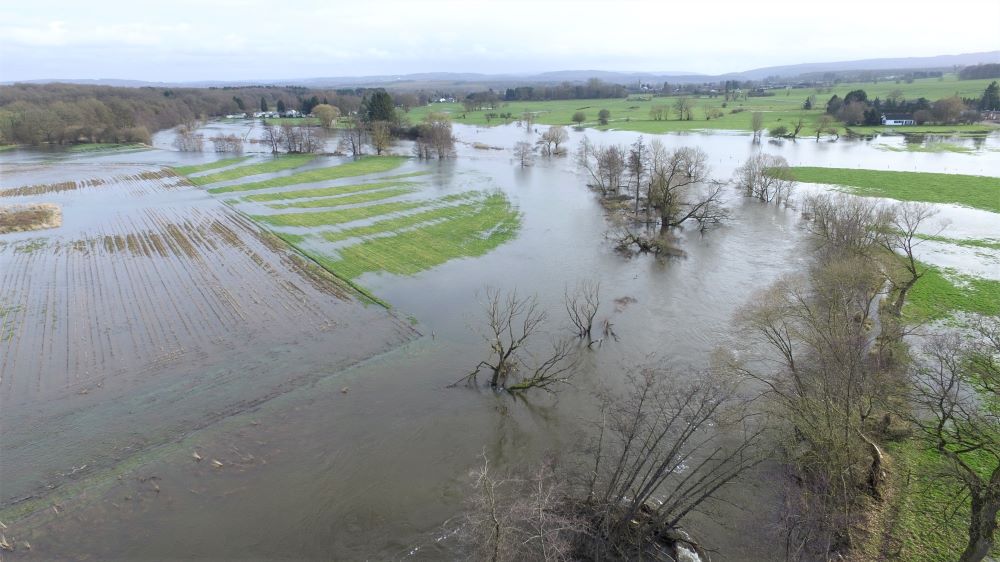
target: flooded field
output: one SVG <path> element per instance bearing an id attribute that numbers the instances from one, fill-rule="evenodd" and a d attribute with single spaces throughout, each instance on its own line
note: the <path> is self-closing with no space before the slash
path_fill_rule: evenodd
<path id="1" fill-rule="evenodd" d="M 689 228 L 678 233 L 683 258 L 622 257 L 607 239 L 608 221 L 571 157 L 539 158 L 528 168 L 515 165 L 510 148 L 536 134 L 512 125 L 487 129 L 457 126 L 458 158 L 437 163 L 398 158 L 383 169 L 344 175 L 345 157 L 317 156 L 287 169 L 242 175 L 234 170 L 269 162 L 265 154 L 185 171 L 200 188 L 165 167 L 210 165 L 217 155 L 171 152 L 171 132 L 158 133 L 152 150 L 82 156 L 15 151 L 4 154 L 0 203 L 54 202 L 63 208 L 63 225 L 57 229 L 0 236 L 0 401 L 2 491 L 0 509 L 9 536 L 31 542 L 11 559 L 209 558 L 440 559 L 458 555 L 450 538 L 483 451 L 501 468 L 529 469 L 549 455 L 574 464 L 597 410 L 595 390 L 622 386 L 626 370 L 657 361 L 683 374 L 706 366 L 712 350 L 736 346 L 730 319 L 752 293 L 806 263 L 805 236 L 797 208 L 761 205 L 727 190 L 731 220 L 704 233 Z M 546 329 L 553 338 L 569 332 L 561 302 L 566 288 L 585 278 L 601 283 L 600 321 L 608 320 L 621 339 L 577 350 L 580 370 L 558 396 L 529 396 L 527 401 L 448 385 L 467 373 L 489 351 L 479 334 L 486 286 L 536 293 L 551 319 Z M 708 153 L 712 177 L 724 180 L 759 148 L 800 165 L 1000 175 L 998 139 L 952 140 L 970 151 L 907 150 L 898 137 L 870 141 L 751 143 L 747 134 L 661 135 L 667 147 L 698 146 Z M 723 561 L 780 558 L 775 532 L 783 504 L 772 465 L 728 492 L 709 517 L 697 516 L 690 524 Z M 995 279 L 998 250 L 938 240 L 922 246 L 921 260 Z M 1000 238 L 995 213 L 942 204 L 932 234 L 957 240 Z M 391 315 L 286 246 L 287 242 L 392 308 Z M 586 133 L 596 143 L 632 143 L 636 132 Z M 213 123 L 205 134 L 245 133 L 243 124 Z M 830 187 L 803 184 L 797 195 Z M 570 153 L 584 133 L 571 133 Z"/>

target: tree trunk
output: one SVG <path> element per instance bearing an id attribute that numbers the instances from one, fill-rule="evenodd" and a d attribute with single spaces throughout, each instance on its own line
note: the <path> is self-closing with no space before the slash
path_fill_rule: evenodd
<path id="1" fill-rule="evenodd" d="M 969 528 L 969 540 L 966 548 L 958 561 L 962 562 L 978 562 L 984 560 L 989 555 L 994 543 L 994 537 L 998 524 L 997 519 L 1000 508 L 1000 490 L 988 486 L 982 493 L 972 492 L 971 511 L 971 518 Z"/>

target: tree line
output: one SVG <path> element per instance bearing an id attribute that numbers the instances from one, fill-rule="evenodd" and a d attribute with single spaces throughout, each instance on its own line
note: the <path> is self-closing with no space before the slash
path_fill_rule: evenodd
<path id="1" fill-rule="evenodd" d="M 356 112 L 360 107 L 363 97 L 356 94 L 288 87 L 204 88 L 131 88 L 52 83 L 48 84 L 18 84 L 0 87 L 0 142 L 32 145 L 104 142 L 150 142 L 151 133 L 209 117 L 263 111 L 273 108 L 296 109 L 308 114 L 320 102 L 334 105 L 344 112 Z"/>

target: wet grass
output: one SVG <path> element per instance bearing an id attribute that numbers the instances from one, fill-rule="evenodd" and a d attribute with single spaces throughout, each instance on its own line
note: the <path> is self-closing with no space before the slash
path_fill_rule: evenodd
<path id="1" fill-rule="evenodd" d="M 295 201 L 289 203 L 271 204 L 267 206 L 275 209 L 294 208 L 315 208 L 330 207 L 375 202 L 412 193 L 417 190 L 412 187 L 397 187 L 391 188 L 365 191 L 350 195 Z"/>
<path id="2" fill-rule="evenodd" d="M 394 187 L 408 187 L 418 185 L 414 182 L 400 181 L 386 181 L 321 188 L 306 189 L 249 195 L 242 198 L 244 201 L 259 202 L 284 201 L 304 198 L 327 197 Z M 423 172 L 414 173 L 395 177 L 410 177 L 416 175 L 423 174 Z"/>
<path id="3" fill-rule="evenodd" d="M 390 213 L 401 212 L 417 208 L 426 205 L 426 201 L 401 201 L 365 206 L 316 212 L 294 213 L 251 216 L 255 220 L 272 226 L 287 227 L 317 227 L 335 225 L 374 217 Z"/>
<path id="4" fill-rule="evenodd" d="M 960 274 L 950 269 L 940 269 L 922 264 L 928 270 L 908 294 L 908 300 L 904 313 L 913 320 L 931 320 L 944 319 L 956 312 L 974 313 L 992 316 L 1000 315 L 1000 281 Z"/>
<path id="5" fill-rule="evenodd" d="M 964 247 L 980 248 L 989 249 L 1000 250 L 1000 239 L 965 239 L 953 238 L 935 235 L 929 235 L 917 233 L 916 238 L 923 240 L 952 244 Z"/>
<path id="6" fill-rule="evenodd" d="M 196 185 L 205 185 L 218 182 L 234 180 L 249 176 L 282 171 L 296 168 L 311 162 L 317 157 L 312 154 L 304 154 L 300 155 L 285 155 L 276 157 L 268 161 L 242 166 L 208 175 L 189 177 L 190 181 Z"/>
<path id="7" fill-rule="evenodd" d="M 392 156 L 384 157 L 368 157 L 358 160 L 334 166 L 315 169 L 295 174 L 249 183 L 209 189 L 209 192 L 214 194 L 247 191 L 325 181 L 389 171 L 398 167 L 408 160 L 404 157 Z M 192 181 L 201 180 L 209 176 L 192 178 Z M 243 176 L 237 176 L 229 179 L 235 179 Z M 224 180 L 215 179 L 211 182 Z"/>
<path id="8" fill-rule="evenodd" d="M 892 198 L 898 200 L 956 204 L 1000 213 L 1000 178 L 994 177 L 950 174 L 888 171 L 857 169 L 808 167 L 792 167 L 793 172 L 797 180 L 804 182 L 837 185 L 856 195 Z"/>
<path id="9" fill-rule="evenodd" d="M 411 275 L 457 258 L 481 256 L 516 236 L 520 226 L 520 215 L 503 193 L 494 193 L 482 199 L 471 213 L 458 206 L 447 207 L 448 213 L 444 213 L 440 221 L 388 236 L 365 240 L 338 250 L 339 257 L 335 259 L 321 258 L 320 262 L 326 267 L 341 276 L 353 279 L 366 272 L 383 271 L 399 275 Z"/>
<path id="10" fill-rule="evenodd" d="M 976 149 L 967 146 L 944 142 L 933 142 L 925 144 L 907 143 L 903 147 L 887 146 L 879 146 L 879 150 L 884 150 L 892 152 L 910 152 L 933 153 L 942 153 L 947 152 L 969 154 L 976 154 Z"/>
<path id="11" fill-rule="evenodd" d="M 410 229 L 416 226 L 445 219 L 451 217 L 475 212 L 479 205 L 474 203 L 467 203 L 448 207 L 438 207 L 415 213 L 381 220 L 368 225 L 360 226 L 322 233 L 321 235 L 326 241 L 337 242 L 354 238 L 358 238 L 381 235 L 388 233 L 396 233 Z"/>
<path id="12" fill-rule="evenodd" d="M 253 157 L 250 156 L 244 156 L 242 157 L 230 158 L 202 164 L 186 166 L 178 166 L 171 168 L 179 175 L 188 175 L 210 170 L 224 167 L 243 162 Z"/>
<path id="13" fill-rule="evenodd" d="M 108 151 L 129 150 L 143 150 L 151 148 L 143 143 L 87 143 L 85 144 L 78 144 L 68 147 L 67 151 L 73 153 L 82 153 Z"/>

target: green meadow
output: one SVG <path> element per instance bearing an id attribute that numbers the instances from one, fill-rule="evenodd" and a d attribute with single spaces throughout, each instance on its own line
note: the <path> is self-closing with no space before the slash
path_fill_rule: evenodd
<path id="1" fill-rule="evenodd" d="M 172 168 L 178 175 L 189 175 L 232 165 L 244 162 L 253 157 L 250 156 L 244 156 L 242 157 L 230 158 L 202 164 L 186 166 L 176 166 Z"/>
<path id="2" fill-rule="evenodd" d="M 894 90 L 899 89 L 908 100 L 923 97 L 934 100 L 955 95 L 972 98 L 980 96 L 991 80 L 959 80 L 953 75 L 947 75 L 942 81 L 935 78 L 916 80 L 909 84 L 892 82 L 839 84 L 828 92 L 818 93 L 812 88 L 777 90 L 773 96 L 757 97 L 725 103 L 722 97 L 690 97 L 694 108 L 692 120 L 678 120 L 672 109 L 676 96 L 655 97 L 651 94 L 631 96 L 627 99 L 560 100 L 536 102 L 528 101 L 502 102 L 500 107 L 490 110 L 466 112 L 460 103 L 436 103 L 412 109 L 406 116 L 412 122 L 418 122 L 432 112 L 442 112 L 450 115 L 454 122 L 475 125 L 496 125 L 506 123 L 500 119 L 486 119 L 486 113 L 512 113 L 515 121 L 525 113 L 534 113 L 536 123 L 543 125 L 573 125 L 572 115 L 581 110 L 587 118 L 583 126 L 599 129 L 619 129 L 650 133 L 678 132 L 705 129 L 751 131 L 751 114 L 756 111 L 763 112 L 765 129 L 782 126 L 792 129 L 800 117 L 807 123 L 799 136 L 815 136 L 814 125 L 823 113 L 827 101 L 834 93 L 842 97 L 851 90 L 864 89 L 871 100 L 877 97 L 884 99 Z M 898 127 L 852 127 L 851 131 L 863 134 L 884 130 L 933 133 L 990 131 L 992 127 L 976 125 L 948 125 L 944 126 Z M 665 106 L 670 110 L 668 119 L 652 120 L 650 110 L 655 106 Z M 605 108 L 611 113 L 608 125 L 598 124 L 598 111 Z M 816 95 L 815 109 L 803 110 L 802 105 L 810 95 Z M 706 108 L 723 112 L 722 117 L 706 119 Z"/>
<path id="3" fill-rule="evenodd" d="M 864 196 L 886 197 L 902 201 L 915 201 L 956 204 L 1000 213 L 1000 178 L 996 177 L 949 174 L 818 167 L 793 167 L 792 171 L 797 181 L 835 185 L 851 193 Z"/>
<path id="4" fill-rule="evenodd" d="M 237 184 L 208 190 L 214 194 L 247 191 L 332 180 L 389 171 L 399 167 L 408 160 L 404 157 L 394 156 L 375 157 L 371 156 L 334 166 L 313 169 L 286 176 L 281 176 L 244 184 Z M 313 160 L 311 156 L 293 166 L 289 166 L 280 169 L 288 169 L 300 166 Z M 235 172 L 241 168 L 219 173 L 220 176 L 229 172 Z M 211 176 L 194 177 L 191 181 L 198 180 Z M 211 182 L 205 182 L 198 185 L 224 180 L 216 179 Z M 264 173 L 256 171 L 252 174 Z"/>
<path id="5" fill-rule="evenodd" d="M 194 185 L 205 185 L 219 182 L 236 180 L 248 176 L 271 173 L 293 169 L 312 162 L 317 156 L 310 154 L 281 155 L 267 161 L 245 165 L 207 175 L 188 177 Z"/>

